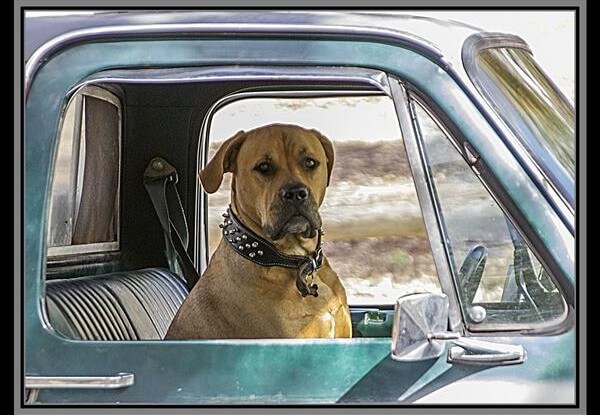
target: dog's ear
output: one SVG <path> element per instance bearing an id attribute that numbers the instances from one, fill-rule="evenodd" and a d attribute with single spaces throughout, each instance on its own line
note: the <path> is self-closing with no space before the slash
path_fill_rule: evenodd
<path id="1" fill-rule="evenodd" d="M 213 193 L 218 190 L 222 182 L 223 174 L 229 172 L 233 171 L 236 156 L 238 151 L 246 136 L 245 131 L 240 131 L 225 141 L 223 143 L 209 162 L 200 172 L 199 175 L 200 180 L 204 189 L 207 193 Z"/>
<path id="2" fill-rule="evenodd" d="M 334 151 L 332 142 L 326 137 L 316 129 L 310 130 L 314 133 L 319 140 L 326 154 L 327 160 L 327 172 L 328 170 L 327 187 L 329 184 L 330 180 L 333 166 L 334 162 Z"/>

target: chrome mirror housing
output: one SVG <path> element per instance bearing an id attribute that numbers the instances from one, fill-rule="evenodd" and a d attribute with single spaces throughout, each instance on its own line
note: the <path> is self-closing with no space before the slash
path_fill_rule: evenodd
<path id="1" fill-rule="evenodd" d="M 392 358 L 399 361 L 417 361 L 438 358 L 444 351 L 444 342 L 430 338 L 432 333 L 439 333 L 447 331 L 449 308 L 449 302 L 447 296 L 441 293 L 418 293 L 399 297 L 396 303 L 392 334 Z"/>

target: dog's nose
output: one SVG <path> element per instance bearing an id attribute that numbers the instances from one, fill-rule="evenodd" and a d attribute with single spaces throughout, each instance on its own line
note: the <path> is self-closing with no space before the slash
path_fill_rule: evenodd
<path id="1" fill-rule="evenodd" d="M 303 203 L 307 200 L 309 195 L 309 191 L 305 185 L 299 184 L 294 184 L 288 185 L 282 187 L 280 194 L 284 202 L 299 205 Z"/>

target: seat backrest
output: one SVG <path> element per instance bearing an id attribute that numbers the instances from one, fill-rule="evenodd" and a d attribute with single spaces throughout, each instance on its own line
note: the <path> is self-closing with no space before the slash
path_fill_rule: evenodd
<path id="1" fill-rule="evenodd" d="M 126 340 L 159 339 L 163 338 L 174 316 L 188 293 L 188 288 L 182 279 L 168 270 L 161 268 L 149 268 L 140 270 L 58 280 L 46 281 L 46 304 L 50 323 L 54 330 L 69 338 L 88 340 Z"/>

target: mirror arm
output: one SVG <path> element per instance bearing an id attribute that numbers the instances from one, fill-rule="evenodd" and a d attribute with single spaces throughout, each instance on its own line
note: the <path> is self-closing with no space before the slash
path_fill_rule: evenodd
<path id="1" fill-rule="evenodd" d="M 430 333 L 426 336 L 430 342 L 433 340 L 454 340 L 461 339 L 462 335 L 458 332 L 436 332 L 434 333 Z"/>

